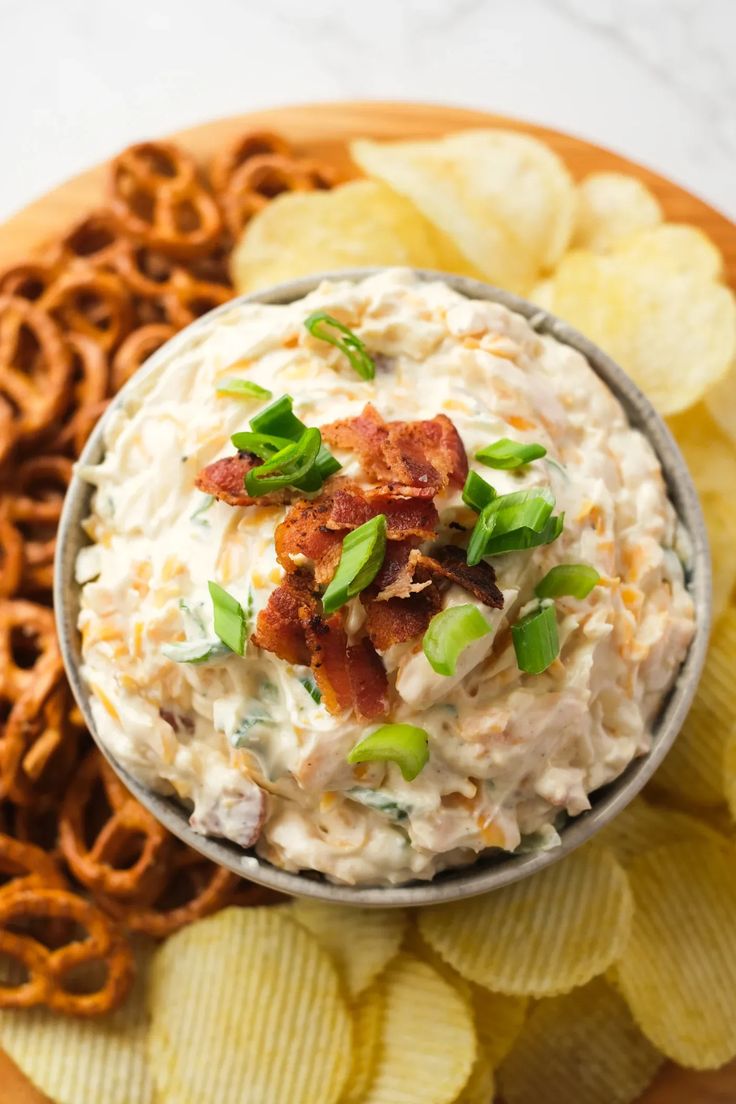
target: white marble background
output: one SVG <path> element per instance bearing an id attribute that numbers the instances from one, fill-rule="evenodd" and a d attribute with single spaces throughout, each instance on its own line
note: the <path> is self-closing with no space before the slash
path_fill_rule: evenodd
<path id="1" fill-rule="evenodd" d="M 736 218 L 736 0 L 363 0 L 62 0 L 0 0 L 0 219 L 70 175 L 107 156 L 134 139 L 160 134 L 218 116 L 289 102 L 353 98 L 433 100 L 488 109 L 551 125 L 608 145 L 667 174 Z"/>

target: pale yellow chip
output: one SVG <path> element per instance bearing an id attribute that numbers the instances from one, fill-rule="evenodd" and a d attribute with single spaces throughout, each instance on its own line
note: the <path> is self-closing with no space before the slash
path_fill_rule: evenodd
<path id="1" fill-rule="evenodd" d="M 623 999 L 603 978 L 597 978 L 585 986 L 564 995 L 542 1001 L 533 1008 L 510 1054 L 498 1072 L 498 1082 L 507 1104 L 634 1104 L 664 1062 L 662 1056 L 638 1029 Z"/>
<path id="2" fill-rule="evenodd" d="M 706 393 L 705 402 L 712 416 L 718 423 L 722 430 L 735 445 L 736 443 L 736 363 L 734 363 L 726 376 Z"/>
<path id="3" fill-rule="evenodd" d="M 711 493 L 732 495 L 736 482 L 736 447 L 716 422 L 706 405 L 702 402 L 684 412 L 668 419 L 668 423 L 686 460 L 699 494 Z"/>
<path id="4" fill-rule="evenodd" d="M 435 141 L 408 141 L 385 143 L 363 140 L 351 144 L 351 156 L 367 175 L 380 179 L 409 200 L 454 243 L 470 264 L 494 284 L 516 291 L 528 291 L 541 273 L 552 268 L 568 246 L 572 232 L 576 201 L 574 183 L 562 161 L 543 143 L 524 134 L 492 129 L 455 133 Z"/>
<path id="5" fill-rule="evenodd" d="M 515 995 L 548 996 L 567 991 L 604 972 L 620 954 L 628 936 L 631 921 L 632 901 L 626 875 L 609 850 L 587 847 L 568 856 L 538 874 L 484 896 L 427 909 L 420 916 L 421 935 L 463 976 L 494 991 Z"/>
<path id="6" fill-rule="evenodd" d="M 528 1010 L 529 998 L 497 993 L 477 985 L 472 985 L 472 1001 L 480 1050 L 485 1054 L 492 1068 L 497 1068 L 513 1045 L 521 1030 Z"/>
<path id="7" fill-rule="evenodd" d="M 454 969 L 422 936 L 419 930 L 417 920 L 410 924 L 403 942 L 402 949 L 429 965 L 455 988 L 469 1005 L 473 1002 L 473 993 L 471 983 Z M 422 914 L 416 913 L 417 919 Z"/>
<path id="8" fill-rule="evenodd" d="M 287 1101 L 291 1104 L 336 1104 L 346 1086 L 352 1059 L 352 1025 L 335 966 L 314 938 L 283 910 L 264 908 L 228 909 L 176 933 L 157 951 L 152 970 L 149 1058 L 159 1097 L 168 1104 L 197 1104 L 206 1099 L 222 1104 L 242 1104 L 245 1092 L 252 1101 Z"/>
<path id="9" fill-rule="evenodd" d="M 736 821 L 736 725 L 734 725 L 726 741 L 724 752 L 724 789 L 729 811 L 732 821 Z"/>
<path id="10" fill-rule="evenodd" d="M 468 1080 L 460 1093 L 455 1099 L 454 1104 L 491 1104 L 494 1098 L 495 1090 L 495 1078 L 493 1068 L 485 1054 L 479 1053 L 474 1063 Z"/>
<path id="11" fill-rule="evenodd" d="M 360 1104 L 451 1104 L 469 1079 L 477 1051 L 471 1008 L 451 985 L 427 964 L 403 952 L 393 961 L 380 981 L 384 996 L 384 1013 L 375 1074 Z"/>
<path id="12" fill-rule="evenodd" d="M 736 698 L 734 694 L 736 663 L 736 609 L 731 608 L 726 611 L 717 623 L 712 635 L 703 674 L 691 709 L 673 747 L 652 780 L 653 787 L 696 806 L 716 806 L 724 802 L 726 794 L 724 771 L 724 755 L 726 746 L 736 726 Z"/>
<path id="13" fill-rule="evenodd" d="M 361 1104 L 372 1077 L 378 1053 L 384 1009 L 383 992 L 380 983 L 376 982 L 353 1000 L 350 1007 L 353 1021 L 353 1047 L 352 1062 L 346 1090 L 340 1100 L 340 1104 Z"/>
<path id="14" fill-rule="evenodd" d="M 605 255 L 580 250 L 567 253 L 555 273 L 545 306 L 577 327 L 622 366 L 663 414 L 672 414 L 692 406 L 727 373 L 736 351 L 736 303 L 732 291 L 695 271 L 671 271 L 657 259 L 655 244 L 650 240 L 650 250 L 656 255 L 650 264 L 630 240 L 625 249 Z M 649 239 L 655 238 L 665 227 L 645 231 Z"/>
<path id="15" fill-rule="evenodd" d="M 588 175 L 579 184 L 577 189 L 578 199 L 577 212 L 573 243 L 574 247 L 604 252 L 622 238 L 662 222 L 663 216 L 658 200 L 639 179 L 630 175 L 613 172 L 600 172 Z"/>
<path id="16" fill-rule="evenodd" d="M 719 280 L 723 274 L 724 262 L 722 255 L 711 239 L 696 226 L 678 223 L 666 223 L 631 235 L 615 243 L 612 251 L 616 256 L 627 259 L 634 265 L 640 264 L 647 267 L 658 267 L 663 274 L 700 277 L 704 280 Z"/>
<path id="17" fill-rule="evenodd" d="M 655 1046 L 678 1064 L 698 1069 L 716 1068 L 736 1056 L 736 851 L 703 841 L 659 847 L 635 860 L 628 869 L 636 906 L 630 940 L 617 966 L 617 986 L 623 994 L 637 1023 Z"/>
<path id="18" fill-rule="evenodd" d="M 302 898 L 293 902 L 289 911 L 296 921 L 311 932 L 336 963 L 349 994 L 354 997 L 368 987 L 398 952 L 405 932 L 407 919 L 405 911 L 398 909 L 364 909 L 331 904 L 321 901 Z"/>
<path id="19" fill-rule="evenodd" d="M 403 265 L 473 274 L 472 270 L 455 249 L 407 200 L 376 181 L 360 180 L 343 185 L 330 191 L 296 192 L 279 196 L 265 206 L 248 224 L 232 256 L 231 269 L 236 291 L 243 293 L 301 276 L 335 269 L 376 265 Z"/>
<path id="20" fill-rule="evenodd" d="M 705 840 L 717 844 L 726 845 L 727 841 L 718 831 L 703 819 L 688 813 L 652 804 L 641 797 L 637 797 L 602 830 L 597 838 L 598 842 L 611 848 L 622 865 L 626 866 L 640 855 L 656 847 L 666 844 L 696 840 Z"/>
<path id="21" fill-rule="evenodd" d="M 132 990 L 123 1007 L 111 1015 L 97 1019 L 66 1017 L 42 1008 L 0 1011 L 0 1045 L 33 1083 L 58 1104 L 152 1104 L 154 1097 L 153 1081 L 148 1068 L 146 1049 L 148 1018 L 146 1007 L 147 966 L 152 951 L 141 941 L 137 947 L 137 976 Z"/>
<path id="22" fill-rule="evenodd" d="M 700 498 L 710 545 L 713 585 L 713 613 L 716 618 L 736 599 L 736 557 L 733 552 L 736 547 L 736 513 L 733 508 L 733 498 L 731 493 L 703 493 Z"/>

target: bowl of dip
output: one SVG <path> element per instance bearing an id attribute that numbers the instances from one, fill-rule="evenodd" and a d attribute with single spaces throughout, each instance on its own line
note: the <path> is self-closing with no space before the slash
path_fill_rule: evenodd
<path id="1" fill-rule="evenodd" d="M 650 778 L 677 736 L 695 691 L 707 646 L 710 612 L 710 564 L 704 524 L 688 470 L 666 426 L 627 375 L 587 339 L 534 304 L 476 281 L 430 272 L 390 269 L 321 274 L 233 300 L 190 325 L 153 355 L 113 401 L 86 444 L 64 505 L 55 573 L 55 603 L 62 650 L 73 690 L 96 743 L 137 798 L 173 833 L 217 863 L 276 890 L 360 905 L 427 904 L 482 893 L 537 871 L 582 844 L 622 809 Z"/>

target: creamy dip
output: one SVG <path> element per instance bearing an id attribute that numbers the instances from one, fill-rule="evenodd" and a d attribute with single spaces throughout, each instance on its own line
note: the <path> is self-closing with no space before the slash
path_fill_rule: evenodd
<path id="1" fill-rule="evenodd" d="M 533 330 L 524 318 L 495 303 L 467 300 L 441 282 L 419 282 L 409 271 L 393 270 L 355 282 L 327 282 L 293 305 L 236 305 L 172 344 L 168 357 L 129 391 L 107 427 L 104 461 L 82 473 L 96 488 L 86 529 L 93 543 L 79 554 L 83 667 L 98 733 L 115 758 L 141 782 L 187 803 L 195 830 L 248 844 L 261 821 L 256 853 L 287 870 L 311 869 L 341 883 L 398 883 L 471 861 L 483 850 L 555 846 L 561 821 L 590 807 L 590 795 L 651 747 L 653 721 L 683 659 L 694 630 L 694 610 L 682 576 L 686 545 L 652 448 L 579 352 Z M 254 619 L 284 575 L 274 550 L 274 532 L 288 506 L 235 507 L 206 498 L 194 485 L 201 468 L 233 452 L 230 440 L 268 400 L 218 396 L 217 383 L 236 376 L 293 398 L 295 414 L 310 427 L 358 415 L 369 401 L 386 420 L 449 417 L 461 435 L 471 466 L 502 494 L 532 486 L 550 487 L 566 523 L 554 544 L 492 558 L 505 608 L 491 611 L 455 585 L 444 591 L 444 605 L 476 602 L 493 630 L 464 651 L 454 677 L 433 672 L 417 640 L 383 655 L 390 683 L 390 720 L 420 726 L 429 736 L 429 762 L 413 781 L 405 781 L 395 763 L 348 764 L 346 754 L 372 728 L 349 714 L 332 715 L 309 694 L 309 668 L 294 666 L 249 643 L 244 657 L 229 653 L 202 665 L 173 662 L 163 646 L 214 630 L 208 579 L 222 584 Z M 597 569 L 601 580 L 586 599 L 557 599 L 560 657 L 540 676 L 519 671 L 509 629 L 531 606 L 535 584 L 554 564 L 583 562 Z M 374 381 L 360 379 L 339 349 L 309 336 L 303 319 L 318 308 L 337 316 L 363 340 L 378 364 Z M 478 450 L 501 437 L 544 445 L 548 456 L 515 471 L 491 471 L 473 459 Z M 447 489 L 437 499 L 442 532 L 473 524 L 457 489 Z M 333 448 L 346 476 L 362 479 L 357 455 Z M 348 631 L 358 631 L 363 613 L 357 597 L 346 606 Z M 262 810 L 254 806 L 253 793 L 265 792 Z"/>

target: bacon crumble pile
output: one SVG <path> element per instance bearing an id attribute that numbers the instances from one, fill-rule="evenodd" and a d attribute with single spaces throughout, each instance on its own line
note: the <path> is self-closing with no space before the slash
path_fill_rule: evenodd
<path id="1" fill-rule="evenodd" d="M 377 484 L 367 489 L 344 477 L 333 476 L 316 497 L 306 498 L 293 488 L 254 499 L 243 488 L 245 474 L 261 461 L 247 452 L 215 461 L 199 473 L 196 486 L 232 506 L 246 506 L 256 503 L 292 504 L 275 532 L 276 555 L 286 575 L 258 616 L 253 643 L 290 663 L 310 666 L 326 708 L 333 713 L 352 709 L 360 720 L 373 720 L 388 713 L 390 689 L 386 669 L 379 653 L 422 636 L 442 602 L 442 589 L 454 583 L 491 608 L 503 608 L 503 598 L 490 565 L 467 566 L 464 549 L 445 543 L 429 554 L 422 551 L 422 544 L 437 541 L 440 520 L 434 498 L 449 487 L 462 489 L 468 472 L 467 456 L 456 427 L 444 414 L 422 421 L 387 421 L 368 403 L 360 415 L 321 427 L 324 442 L 359 455 L 365 479 Z M 319 596 L 335 574 L 345 535 L 381 513 L 386 517 L 387 544 L 383 563 L 372 583 L 359 595 L 365 617 L 357 640 L 349 642 L 343 609 L 325 617 Z"/>

